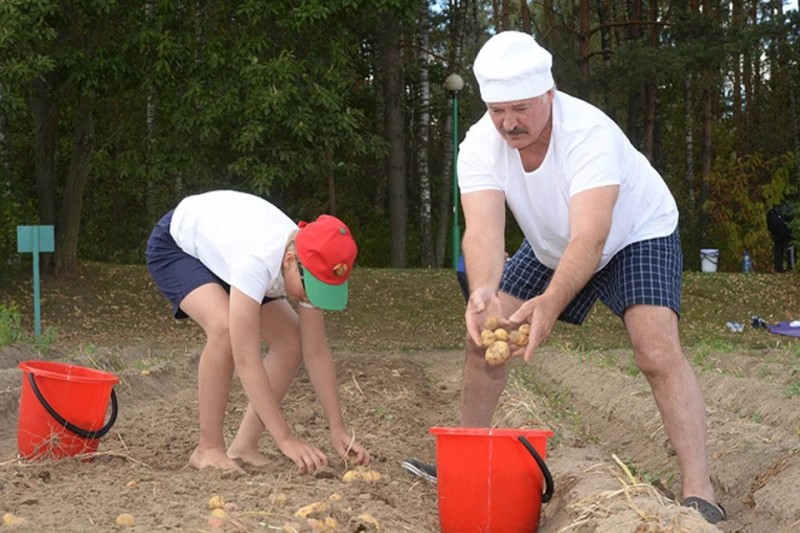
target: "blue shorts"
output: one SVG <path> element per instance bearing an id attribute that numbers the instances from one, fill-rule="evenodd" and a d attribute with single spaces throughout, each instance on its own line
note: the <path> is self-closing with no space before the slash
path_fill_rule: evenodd
<path id="1" fill-rule="evenodd" d="M 633 243 L 619 251 L 604 268 L 594 274 L 587 284 L 566 307 L 558 319 L 565 322 L 579 325 L 584 321 L 596 300 L 600 300 L 617 316 L 622 317 L 628 307 L 641 304 L 668 307 L 680 316 L 683 257 L 677 228 L 670 236 Z M 519 249 L 505 265 L 500 290 L 521 300 L 528 300 L 543 293 L 555 272 L 538 261 L 528 241 L 524 240 Z"/>
<path id="2" fill-rule="evenodd" d="M 152 231 L 146 246 L 146 261 L 148 269 L 155 283 L 161 292 L 172 304 L 173 316 L 177 319 L 189 318 L 187 314 L 180 308 L 180 304 L 187 295 L 200 286 L 210 283 L 218 283 L 230 294 L 230 286 L 212 272 L 198 259 L 184 252 L 177 244 L 170 233 L 170 224 L 174 210 L 171 210 L 158 222 Z M 265 297 L 261 305 L 276 299 Z"/>

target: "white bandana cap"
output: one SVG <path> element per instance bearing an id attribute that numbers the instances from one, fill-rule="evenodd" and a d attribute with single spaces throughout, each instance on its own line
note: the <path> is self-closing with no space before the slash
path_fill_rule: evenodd
<path id="1" fill-rule="evenodd" d="M 555 86 L 551 71 L 552 55 L 539 45 L 531 35 L 515 31 L 504 31 L 493 36 L 483 46 L 474 60 L 473 71 L 478 82 L 482 100 L 486 103 L 495 103 L 529 99 L 543 94 Z"/>

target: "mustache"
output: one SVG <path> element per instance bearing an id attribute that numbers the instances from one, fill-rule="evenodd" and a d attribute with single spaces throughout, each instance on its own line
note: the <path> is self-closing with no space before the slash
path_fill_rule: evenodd
<path id="1" fill-rule="evenodd" d="M 524 134 L 528 133 L 527 129 L 518 126 L 510 130 L 505 130 L 504 133 L 511 136 Z"/>

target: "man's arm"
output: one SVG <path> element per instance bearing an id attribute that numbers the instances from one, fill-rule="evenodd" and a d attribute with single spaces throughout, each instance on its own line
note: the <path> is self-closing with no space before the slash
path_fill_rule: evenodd
<path id="1" fill-rule="evenodd" d="M 487 311 L 499 316 L 501 312 L 497 294 L 505 261 L 505 243 L 504 239 L 505 221 L 505 194 L 497 190 L 486 190 L 462 194 L 461 201 L 466 223 L 463 241 L 467 279 L 469 284 L 470 296 L 467 307 L 466 318 L 468 333 L 476 344 L 480 344 L 480 330 Z"/>
<path id="2" fill-rule="evenodd" d="M 619 191 L 619 186 L 613 185 L 587 190 L 576 195 L 570 200 L 569 213 L 570 239 L 551 281 L 544 294 L 560 314 L 591 278 L 600 260 L 605 243 L 610 231 L 613 210 Z"/>
<path id="3" fill-rule="evenodd" d="M 530 336 L 524 355 L 526 361 L 530 360 L 535 350 L 549 335 L 560 314 L 586 284 L 593 275 L 602 255 L 602 251 L 610 230 L 614 206 L 618 197 L 619 185 L 599 187 L 576 194 L 570 201 L 569 212 L 570 240 L 547 288 L 542 295 L 527 301 L 508 319 L 512 322 L 519 323 L 526 322 L 531 324 Z"/>

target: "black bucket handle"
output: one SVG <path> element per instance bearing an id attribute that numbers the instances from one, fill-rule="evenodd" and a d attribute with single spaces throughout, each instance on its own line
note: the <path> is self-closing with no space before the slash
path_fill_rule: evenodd
<path id="1" fill-rule="evenodd" d="M 114 389 L 111 390 L 111 395 L 112 411 L 108 423 L 103 427 L 95 431 L 85 430 L 69 422 L 58 413 L 55 410 L 46 400 L 39 389 L 34 377 L 33 373 L 28 373 L 28 378 L 33 392 L 44 408 L 58 423 L 77 435 L 86 439 L 98 439 L 106 435 L 110 430 L 116 421 L 118 410 L 118 405 L 116 395 Z"/>
<path id="2" fill-rule="evenodd" d="M 535 449 L 524 436 L 520 435 L 517 439 L 523 444 L 533 457 L 540 469 L 544 477 L 545 483 L 545 490 L 541 497 L 541 502 L 546 503 L 550 501 L 553 495 L 554 489 L 553 479 L 549 470 L 544 461 Z"/>

